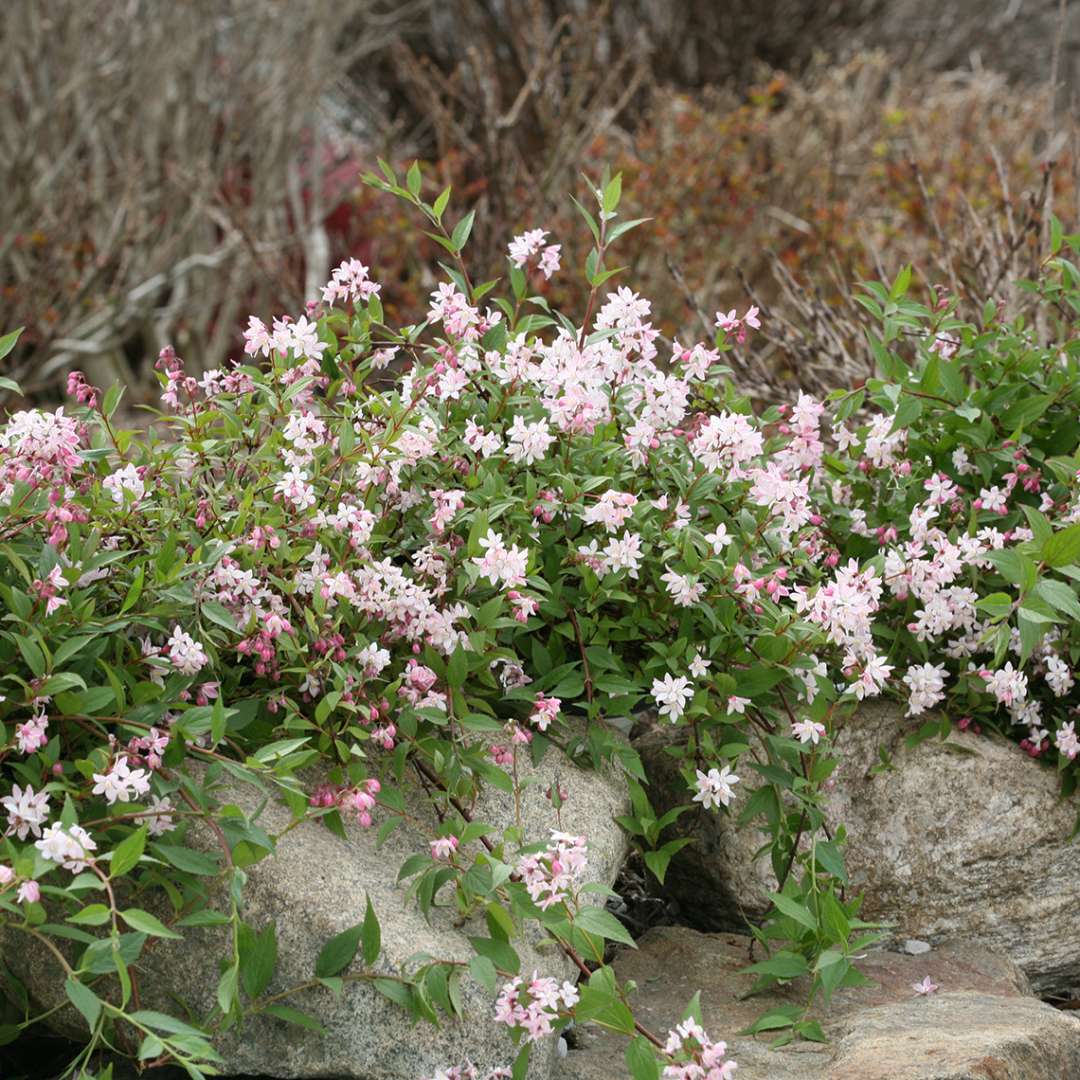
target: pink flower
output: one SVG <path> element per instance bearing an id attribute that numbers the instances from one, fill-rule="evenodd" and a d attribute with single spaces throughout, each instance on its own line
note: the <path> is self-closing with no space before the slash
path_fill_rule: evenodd
<path id="1" fill-rule="evenodd" d="M 586 838 L 552 831 L 550 844 L 543 852 L 523 857 L 519 863 L 517 869 L 533 901 L 543 910 L 572 898 L 582 880 L 587 862 Z"/>
<path id="2" fill-rule="evenodd" d="M 703 1028 L 691 1017 L 679 1023 L 669 1034 L 663 1049 L 673 1063 L 665 1067 L 663 1074 L 664 1080 L 732 1080 L 738 1067 L 734 1060 L 726 1059 L 727 1045 L 724 1041 L 713 1042 Z"/>
<path id="3" fill-rule="evenodd" d="M 47 730 L 48 726 L 47 717 L 43 711 L 15 728 L 17 744 L 21 753 L 28 754 L 35 752 L 46 744 L 48 740 Z"/>
<path id="4" fill-rule="evenodd" d="M 561 700 L 554 697 L 545 697 L 542 693 L 538 693 L 529 719 L 542 731 L 546 731 L 551 722 L 559 715 Z"/>
<path id="5" fill-rule="evenodd" d="M 567 981 L 560 986 L 552 977 L 541 977 L 535 971 L 528 983 L 519 976 L 504 985 L 497 1000 L 494 1018 L 497 1022 L 522 1031 L 525 1043 L 532 1042 L 553 1032 L 553 1022 L 558 1020 L 564 1008 L 571 1009 L 579 1000 L 579 995 L 575 986 Z"/>
<path id="6" fill-rule="evenodd" d="M 452 854 L 457 850 L 459 842 L 457 837 L 453 835 L 434 839 L 430 845 L 432 858 L 449 860 Z"/>
<path id="7" fill-rule="evenodd" d="M 30 880 L 22 883 L 19 887 L 16 897 L 16 902 L 39 902 L 41 894 L 39 885 L 36 881 Z"/>
<path id="8" fill-rule="evenodd" d="M 938 984 L 933 983 L 930 976 L 926 975 L 922 981 L 918 983 L 911 984 L 916 995 L 928 995 L 934 993 L 940 988 Z"/>

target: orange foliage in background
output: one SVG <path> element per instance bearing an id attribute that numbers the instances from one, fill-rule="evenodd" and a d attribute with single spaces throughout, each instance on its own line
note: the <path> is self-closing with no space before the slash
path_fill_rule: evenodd
<path id="1" fill-rule="evenodd" d="M 770 71 L 748 92 L 658 93 L 633 135 L 614 129 L 592 142 L 581 168 L 595 179 L 606 165 L 624 173 L 623 214 L 654 218 L 620 242 L 616 258 L 629 269 L 619 279 L 654 301 L 654 321 L 669 336 L 708 336 L 702 317 L 746 303 L 749 289 L 796 335 L 814 332 L 806 323 L 831 311 L 852 363 L 866 362 L 857 318 L 848 299 L 851 282 L 892 276 L 908 262 L 924 277 L 980 307 L 1011 266 L 1022 274 L 1038 255 L 1044 200 L 1052 193 L 1055 211 L 1068 224 L 1076 219 L 1077 188 L 1071 142 L 1045 146 L 1046 100 L 1038 93 L 1012 91 L 998 75 L 898 71 L 883 53 L 868 53 L 840 66 L 818 66 L 798 80 Z M 417 248 L 408 224 L 390 200 L 365 188 L 358 195 L 357 227 L 371 229 L 373 271 L 385 283 L 388 306 L 419 320 L 437 273 L 438 248 Z M 587 232 L 568 198 L 546 200 L 518 191 L 515 218 L 495 223 L 505 241 L 525 228 L 546 227 L 563 246 L 563 270 L 545 289 L 571 310 L 583 291 L 579 272 L 589 248 Z M 836 384 L 845 357 L 825 340 L 821 372 L 807 371 L 795 342 L 774 333 L 766 365 L 779 377 Z M 431 163 L 431 181 L 454 183 L 457 210 L 483 202 L 484 184 L 460 157 Z M 486 269 L 491 277 L 505 273 L 506 260 L 496 257 Z M 1056 163 L 1047 190 L 1047 148 Z M 574 194 L 588 204 L 584 180 Z"/>

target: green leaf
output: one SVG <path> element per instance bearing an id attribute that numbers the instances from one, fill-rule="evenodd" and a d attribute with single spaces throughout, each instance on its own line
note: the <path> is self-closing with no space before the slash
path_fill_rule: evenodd
<path id="1" fill-rule="evenodd" d="M 447 666 L 447 680 L 450 686 L 456 689 L 463 687 L 468 676 L 469 664 L 468 654 L 465 649 L 457 647 L 450 657 Z"/>
<path id="2" fill-rule="evenodd" d="M 153 846 L 152 851 L 178 869 L 199 876 L 216 876 L 220 871 L 220 866 L 214 859 L 203 853 L 179 846 L 158 843 Z"/>
<path id="3" fill-rule="evenodd" d="M 42 678 L 45 674 L 45 662 L 43 653 L 36 643 L 29 638 L 21 635 L 13 635 L 22 657 L 33 674 L 37 678 Z"/>
<path id="4" fill-rule="evenodd" d="M 1010 595 L 1002 592 L 994 592 L 977 601 L 976 606 L 979 610 L 984 612 L 993 619 L 1005 618 L 1011 614 L 1014 601 Z"/>
<path id="5" fill-rule="evenodd" d="M 0 359 L 5 358 L 14 348 L 25 327 L 21 327 L 1 337 L 0 338 Z M 5 380 L 12 383 L 7 388 L 12 389 L 17 393 L 22 393 L 16 384 L 10 380 Z"/>
<path id="6" fill-rule="evenodd" d="M 1041 558 L 1044 563 L 1052 567 L 1065 566 L 1080 561 L 1080 525 L 1071 525 L 1054 534 L 1049 540 L 1042 545 Z"/>
<path id="7" fill-rule="evenodd" d="M 807 973 L 809 969 L 806 959 L 801 955 L 785 950 L 781 950 L 769 958 L 749 966 L 744 971 L 785 979 L 795 978 Z"/>
<path id="8" fill-rule="evenodd" d="M 137 602 L 141 594 L 145 577 L 145 564 L 140 564 L 125 597 L 120 610 L 122 614 L 131 609 Z"/>
<path id="9" fill-rule="evenodd" d="M 157 1036 L 148 1033 L 143 1039 L 140 1044 L 137 1054 L 137 1059 L 140 1061 L 157 1058 L 165 1051 L 165 1046 L 162 1040 Z"/>
<path id="10" fill-rule="evenodd" d="M 275 924 L 271 920 L 258 935 L 245 923 L 241 923 L 238 930 L 241 981 L 244 991 L 250 999 L 255 1000 L 266 990 L 270 983 L 277 965 L 278 953 Z"/>
<path id="11" fill-rule="evenodd" d="M 912 276 L 912 268 L 910 264 L 906 264 L 898 273 L 889 292 L 889 298 L 894 301 L 902 299 L 907 292 L 909 288 Z"/>
<path id="12" fill-rule="evenodd" d="M 630 934 L 612 913 L 601 907 L 585 907 L 576 914 L 574 921 L 578 928 L 607 939 L 619 942 L 637 948 L 636 944 Z"/>
<path id="13" fill-rule="evenodd" d="M 575 1017 L 579 1020 L 585 1020 L 624 1034 L 633 1035 L 635 1031 L 634 1018 L 628 1007 L 613 993 L 605 989 L 586 984 L 579 987 L 580 1000 L 575 1009 Z"/>
<path id="14" fill-rule="evenodd" d="M 639 1035 L 628 1045 L 625 1054 L 626 1065 L 633 1080 L 659 1080 L 660 1070 L 655 1053 L 647 1039 Z"/>
<path id="15" fill-rule="evenodd" d="M 72 977 L 67 977 L 64 986 L 66 995 L 84 1017 L 91 1032 L 94 1032 L 102 1010 L 102 1002 L 91 989 Z"/>
<path id="16" fill-rule="evenodd" d="M 497 985 L 497 972 L 494 964 L 487 956 L 479 955 L 473 957 L 469 964 L 469 971 L 473 978 L 490 993 L 494 993 Z"/>
<path id="17" fill-rule="evenodd" d="M 380 926 L 369 896 L 366 899 L 366 910 L 361 930 L 362 950 L 363 959 L 366 966 L 372 966 L 378 958 L 381 948 L 381 935 Z"/>
<path id="18" fill-rule="evenodd" d="M 116 381 L 109 389 L 105 395 L 101 406 L 101 410 L 104 416 L 111 419 L 124 392 L 124 386 L 120 383 Z"/>
<path id="19" fill-rule="evenodd" d="M 408 987 L 395 980 L 387 978 L 379 978 L 374 980 L 373 985 L 378 992 L 403 1008 L 411 1011 L 413 1007 L 413 998 Z"/>
<path id="20" fill-rule="evenodd" d="M 325 1029 L 317 1020 L 295 1008 L 281 1003 L 276 1003 L 267 1006 L 263 1012 L 282 1020 L 321 1034 L 325 1034 Z"/>
<path id="21" fill-rule="evenodd" d="M 76 925 L 83 925 L 98 926 L 108 922 L 110 915 L 109 907 L 101 903 L 95 903 L 86 906 L 74 915 L 69 917 L 66 921 Z"/>
<path id="22" fill-rule="evenodd" d="M 212 747 L 218 745 L 224 737 L 226 728 L 226 716 L 223 698 L 219 695 L 214 701 L 211 712 L 210 734 Z"/>
<path id="23" fill-rule="evenodd" d="M 140 1010 L 131 1014 L 131 1019 L 144 1026 L 175 1034 L 196 1037 L 205 1037 L 205 1032 L 170 1015 L 150 1010 Z"/>
<path id="24" fill-rule="evenodd" d="M 448 185 L 440 194 L 436 199 L 433 207 L 433 211 L 436 219 L 441 220 L 442 215 L 445 210 L 450 198 L 451 192 L 451 186 Z"/>
<path id="25" fill-rule="evenodd" d="M 1052 579 L 1047 578 L 1038 582 L 1034 590 L 1035 594 L 1044 600 L 1057 610 L 1065 613 L 1075 620 L 1080 621 L 1080 603 L 1075 592 L 1068 584 Z"/>
<path id="26" fill-rule="evenodd" d="M 791 1027 L 798 1019 L 802 1011 L 799 1006 L 783 1006 L 765 1013 L 761 1016 L 748 1028 L 737 1033 L 743 1035 L 754 1035 L 764 1031 L 775 1030 Z"/>
<path id="27" fill-rule="evenodd" d="M 315 966 L 316 977 L 325 978 L 336 975 L 348 968 L 357 953 L 363 932 L 363 924 L 358 924 L 338 934 L 326 943 L 320 953 Z"/>
<path id="28" fill-rule="evenodd" d="M 613 213 L 617 208 L 621 199 L 622 185 L 621 172 L 615 175 L 608 183 L 605 187 L 602 194 L 602 204 L 603 210 L 607 213 Z"/>
<path id="29" fill-rule="evenodd" d="M 906 396 L 900 402 L 896 410 L 893 423 L 890 431 L 894 432 L 908 428 L 921 416 L 923 410 L 922 399 L 912 396 Z"/>
<path id="30" fill-rule="evenodd" d="M 73 672 L 60 672 L 48 678 L 42 687 L 40 693 L 44 696 L 55 696 L 75 688 L 86 690 L 86 684 L 82 677 Z"/>
<path id="31" fill-rule="evenodd" d="M 806 907 L 792 899 L 780 893 L 768 893 L 770 898 L 782 914 L 793 919 L 809 930 L 816 932 L 818 928 L 815 918 Z"/>
<path id="32" fill-rule="evenodd" d="M 238 968 L 233 965 L 226 969 L 220 977 L 217 989 L 217 1002 L 223 1014 L 229 1015 L 237 1001 L 238 975 Z"/>
<path id="33" fill-rule="evenodd" d="M 644 860 L 648 868 L 656 877 L 659 882 L 663 884 L 671 858 L 683 847 L 693 842 L 690 837 L 683 837 L 668 842 L 659 849 L 644 852 Z M 666 825 L 662 818 L 658 825 L 657 832 Z M 670 817 L 670 813 L 664 817 Z M 679 810 L 685 809 L 680 806 Z"/>
<path id="34" fill-rule="evenodd" d="M 414 161 L 406 173 L 406 185 L 409 191 L 414 197 L 418 197 L 421 189 L 422 176 L 418 161 Z"/>
<path id="35" fill-rule="evenodd" d="M 94 640 L 94 636 L 82 636 L 70 638 L 61 643 L 54 651 L 53 662 L 54 668 L 60 667 L 90 642 Z"/>
<path id="36" fill-rule="evenodd" d="M 612 227 L 609 231 L 607 237 L 608 244 L 613 243 L 623 235 L 635 228 L 651 220 L 651 218 L 642 218 L 622 222 Z"/>
<path id="37" fill-rule="evenodd" d="M 471 210 L 459 221 L 452 234 L 451 241 L 455 253 L 459 253 L 464 247 L 471 233 L 475 217 L 475 210 Z"/>
<path id="38" fill-rule="evenodd" d="M 532 1043 L 527 1042 L 522 1046 L 513 1063 L 511 1071 L 511 1080 L 525 1080 L 528 1073 L 529 1062 Z"/>
<path id="39" fill-rule="evenodd" d="M 114 879 L 126 873 L 137 865 L 145 849 L 147 834 L 147 826 L 143 825 L 123 840 L 113 851 L 110 866 L 110 878 Z"/>
<path id="40" fill-rule="evenodd" d="M 592 214 L 572 195 L 569 196 L 571 201 L 580 212 L 589 228 L 595 242 L 600 244 L 600 236 L 598 224 Z"/>
<path id="41" fill-rule="evenodd" d="M 182 936 L 169 929 L 154 916 L 142 909 L 126 909 L 119 912 L 120 916 L 132 929 L 152 936 L 177 940 L 182 940 Z"/>

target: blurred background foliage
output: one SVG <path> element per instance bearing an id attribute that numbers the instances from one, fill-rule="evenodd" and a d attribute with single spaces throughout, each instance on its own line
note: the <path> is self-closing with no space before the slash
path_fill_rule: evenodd
<path id="1" fill-rule="evenodd" d="M 0 6 L 3 106 L 0 117 L 0 325 L 28 328 L 6 371 L 42 400 L 59 396 L 66 371 L 79 367 L 98 385 L 120 377 L 136 401 L 155 397 L 151 366 L 161 345 L 173 343 L 195 371 L 240 355 L 239 334 L 249 312 L 299 311 L 340 259 L 353 254 L 372 266 L 393 318 L 421 319 L 439 257 L 394 202 L 358 182 L 378 154 L 398 164 L 419 156 L 432 191 L 451 182 L 457 211 L 478 207 L 470 258 L 489 277 L 505 272 L 505 245 L 512 233 L 540 226 L 563 245 L 564 270 L 550 285 L 552 300 L 578 311 L 577 271 L 587 250 L 567 193 L 583 195 L 605 165 L 624 172 L 624 213 L 654 219 L 627 238 L 625 282 L 654 300 L 654 320 L 671 340 L 710 337 L 713 312 L 755 299 L 769 311 L 766 331 L 739 375 L 763 393 L 787 383 L 817 388 L 859 382 L 869 364 L 851 282 L 893 274 L 905 261 L 979 311 L 987 296 L 1020 310 L 1026 298 L 1006 285 L 1036 263 L 1051 208 L 1071 229 L 1077 220 L 1077 130 L 1071 105 L 1080 40 L 1063 0 L 616 0 L 50 0 L 8 0 Z"/>

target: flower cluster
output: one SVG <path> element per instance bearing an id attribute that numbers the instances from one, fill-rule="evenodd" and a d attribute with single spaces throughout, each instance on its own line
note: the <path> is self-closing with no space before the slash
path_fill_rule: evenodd
<path id="1" fill-rule="evenodd" d="M 735 1061 L 726 1057 L 727 1045 L 724 1041 L 713 1042 L 698 1022 L 692 1019 L 687 1019 L 678 1024 L 669 1034 L 663 1050 L 674 1062 L 664 1067 L 663 1080 L 732 1080 L 738 1067 Z"/>
<path id="2" fill-rule="evenodd" d="M 533 902 L 543 910 L 559 903 L 565 903 L 575 898 L 577 889 L 583 883 L 587 860 L 586 838 L 553 831 L 549 846 L 541 853 L 524 856 L 516 867 Z"/>
<path id="3" fill-rule="evenodd" d="M 496 1004 L 494 1021 L 522 1031 L 525 1042 L 533 1042 L 553 1032 L 554 1026 L 564 1012 L 578 1003 L 580 996 L 574 984 L 565 980 L 561 985 L 552 977 L 542 977 L 536 971 L 528 981 L 520 977 L 516 977 L 502 987 Z"/>
<path id="4" fill-rule="evenodd" d="M 522 268 L 539 253 L 538 270 L 543 273 L 545 279 L 549 279 L 559 270 L 561 245 L 545 245 L 548 232 L 542 229 L 534 229 L 514 237 L 508 248 L 508 255 L 514 267 Z"/>

